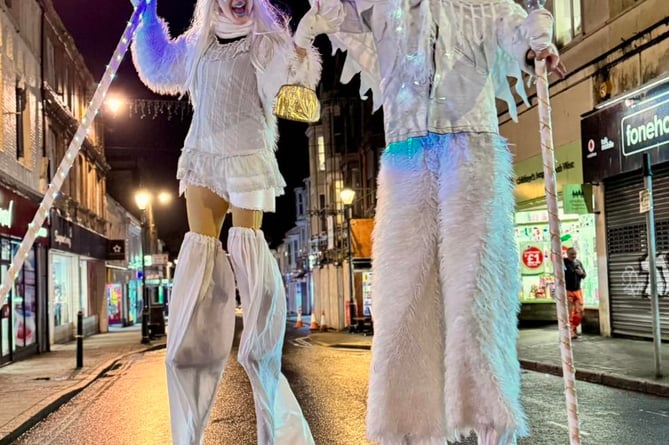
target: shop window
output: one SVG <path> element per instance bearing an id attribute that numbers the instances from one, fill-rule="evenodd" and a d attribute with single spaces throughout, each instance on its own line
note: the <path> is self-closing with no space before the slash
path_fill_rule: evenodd
<path id="1" fill-rule="evenodd" d="M 75 274 L 75 258 L 67 255 L 53 254 L 52 280 L 53 286 L 54 308 L 54 324 L 56 327 L 68 324 L 74 322 L 75 307 L 78 306 L 79 298 L 77 290 L 77 283 L 74 279 L 79 277 Z"/>

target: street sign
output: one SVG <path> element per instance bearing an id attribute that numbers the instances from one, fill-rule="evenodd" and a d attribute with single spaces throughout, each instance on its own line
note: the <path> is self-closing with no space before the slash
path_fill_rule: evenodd
<path id="1" fill-rule="evenodd" d="M 167 254 L 154 254 L 150 255 L 145 255 L 144 260 L 145 266 L 164 266 L 168 264 L 169 259 Z"/>
<path id="2" fill-rule="evenodd" d="M 639 192 L 639 212 L 642 213 L 647 213 L 650 209 L 650 205 L 649 191 L 646 189 L 644 189 Z"/>

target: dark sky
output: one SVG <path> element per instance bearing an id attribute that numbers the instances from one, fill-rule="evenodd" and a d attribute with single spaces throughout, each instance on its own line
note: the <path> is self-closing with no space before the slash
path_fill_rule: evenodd
<path id="1" fill-rule="evenodd" d="M 189 116 L 183 121 L 179 118 L 168 120 L 163 116 L 141 119 L 136 115 L 123 115 L 113 119 L 107 118 L 105 140 L 107 147 L 115 147 L 107 152 L 110 159 L 136 166 L 124 176 L 121 170 L 113 174 L 114 179 L 108 181 L 108 191 L 127 208 L 134 211 L 133 193 L 140 185 L 156 190 L 169 190 L 175 197 L 178 191 L 178 185 L 175 177 L 177 160 L 188 128 Z M 132 11 L 130 0 L 54 0 L 55 6 L 62 20 L 72 35 L 96 81 L 100 79 Z M 277 155 L 281 170 L 288 184 L 285 195 L 277 200 L 277 213 L 265 215 L 263 226 L 266 236 L 274 247 L 282 241 L 284 233 L 294 225 L 294 202 L 293 187 L 302 186 L 302 180 L 308 176 L 308 161 L 307 140 L 304 134 L 307 127 L 303 124 L 281 121 L 280 126 L 280 140 Z M 168 249 L 176 256 L 183 235 L 187 230 L 184 198 L 174 199 L 170 206 L 165 208 L 155 207 L 156 223 L 160 237 L 168 242 Z M 138 79 L 128 53 L 110 90 L 110 94 L 119 94 L 131 98 L 152 99 L 169 98 L 154 95 Z M 191 18 L 195 0 L 158 0 L 158 13 L 169 22 L 172 35 L 178 35 L 186 29 Z M 309 6 L 306 0 L 289 0 L 277 5 L 294 16 L 299 18 Z"/>

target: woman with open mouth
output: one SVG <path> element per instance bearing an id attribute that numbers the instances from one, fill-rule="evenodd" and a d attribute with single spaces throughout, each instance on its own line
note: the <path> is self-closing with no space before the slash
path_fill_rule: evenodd
<path id="1" fill-rule="evenodd" d="M 264 445 L 309 445 L 314 443 L 309 427 L 281 369 L 281 353 L 286 321 L 285 293 L 281 275 L 261 230 L 262 213 L 275 211 L 275 197 L 283 194 L 285 183 L 276 161 L 277 122 L 272 112 L 274 98 L 282 84 L 298 84 L 313 88 L 320 77 L 320 58 L 312 43 L 314 36 L 335 28 L 328 18 L 340 19 L 336 11 L 300 23 L 294 36 L 287 30 L 285 16 L 266 0 L 197 0 L 192 25 L 184 34 L 176 38 L 170 37 L 166 23 L 157 16 L 155 0 L 133 0 L 135 4 L 146 1 L 147 5 L 132 47 L 133 59 L 141 80 L 153 91 L 164 94 L 188 94 L 194 109 L 191 127 L 185 140 L 177 171 L 181 192 L 186 196 L 189 227 L 181 248 L 173 285 L 166 363 L 173 443 L 180 445 L 201 444 L 217 388 L 231 350 L 234 335 L 235 279 L 241 296 L 244 328 L 237 358 L 247 373 L 253 389 L 257 421 L 257 443 Z M 231 212 L 233 225 L 227 237 L 232 267 L 218 239 L 226 214 Z"/>

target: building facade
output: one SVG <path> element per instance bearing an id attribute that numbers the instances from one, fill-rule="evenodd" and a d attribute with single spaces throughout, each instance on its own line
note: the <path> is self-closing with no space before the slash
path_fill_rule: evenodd
<path id="1" fill-rule="evenodd" d="M 108 228 L 107 233 L 108 243 L 106 269 L 107 269 L 106 296 L 109 326 L 129 326 L 141 321 L 143 305 L 142 294 L 142 282 L 141 278 L 142 266 L 141 222 L 108 194 L 106 198 Z"/>
<path id="2" fill-rule="evenodd" d="M 313 284 L 312 277 L 313 257 L 310 250 L 311 240 L 308 209 L 309 205 L 309 179 L 305 179 L 305 187 L 294 188 L 296 208 L 296 225 L 286 233 L 283 242 L 277 249 L 277 258 L 286 288 L 287 310 L 288 314 L 297 314 L 299 309 L 305 315 L 311 314 L 313 303 Z"/>
<path id="3" fill-rule="evenodd" d="M 51 306 L 51 342 L 61 342 L 73 339 L 77 312 L 81 310 L 84 316 L 84 333 L 106 332 L 108 324 L 105 290 L 107 279 L 105 264 L 107 248 L 107 240 L 104 235 L 107 229 L 105 201 L 106 190 L 105 177 L 110 168 L 105 159 L 102 122 L 97 118 L 85 140 L 51 212 L 51 228 L 49 302 Z M 47 172 L 49 179 L 60 163 L 84 115 L 95 88 L 96 84 L 72 38 L 55 11 L 52 0 L 41 0 L 43 11 L 43 78 L 42 87 L 45 128 L 44 154 L 48 161 Z"/>
<path id="4" fill-rule="evenodd" d="M 41 109 L 42 98 L 40 53 L 41 47 L 41 12 L 38 2 L 33 0 L 15 1 L 3 0 L 0 4 L 0 100 L 3 118 L 0 131 L 0 274 L 3 278 L 36 211 L 46 184 L 45 159 L 43 148 L 43 131 Z M 0 304 L 0 363 L 19 359 L 34 352 L 49 350 L 48 333 L 46 284 L 47 270 L 46 260 L 48 235 L 45 230 L 32 248 L 11 292 Z"/>
<path id="5" fill-rule="evenodd" d="M 647 291 L 649 276 L 647 253 L 645 215 L 639 213 L 639 191 L 643 189 L 641 162 L 644 153 L 649 153 L 656 173 L 656 222 L 659 282 L 663 284 L 669 236 L 669 205 L 662 199 L 668 188 L 669 160 L 663 147 L 669 132 L 669 112 L 664 103 L 669 67 L 667 22 L 669 3 L 661 0 L 634 1 L 630 0 L 553 0 L 546 4 L 555 13 L 556 36 L 568 74 L 564 80 L 552 79 L 551 96 L 563 245 L 576 247 L 589 275 L 584 282 L 586 329 L 598 330 L 604 335 L 651 336 L 651 311 Z M 505 113 L 500 115 L 501 133 L 509 139 L 515 156 L 517 212 L 516 217 L 516 235 L 523 261 L 522 316 L 532 320 L 554 316 L 552 269 L 547 260 L 547 226 L 535 95 L 531 96 L 532 106 L 521 109 L 519 124 L 514 124 Z M 662 328 L 669 333 L 669 301 L 664 283 L 660 290 Z"/>
<path id="6" fill-rule="evenodd" d="M 370 281 L 371 258 L 349 258 L 349 243 L 348 216 L 354 220 L 373 218 L 376 202 L 376 180 L 380 155 L 384 147 L 382 112 L 372 113 L 372 101 L 359 99 L 357 82 L 353 81 L 350 85 L 341 85 L 332 74 L 340 72 L 342 59 L 339 53 L 330 62 L 336 66 L 333 70 L 325 69 L 319 96 L 321 100 L 321 120 L 308 128 L 310 175 L 306 183 L 308 207 L 308 224 L 311 236 L 311 244 L 309 249 L 310 279 L 313 292 L 313 311 L 317 322 L 324 321 L 328 327 L 343 329 L 351 324 L 352 318 L 363 315 L 363 283 Z M 341 191 L 349 188 L 356 193 L 350 208 L 345 208 L 341 198 Z M 349 263 L 353 264 L 353 270 L 349 269 Z"/>

